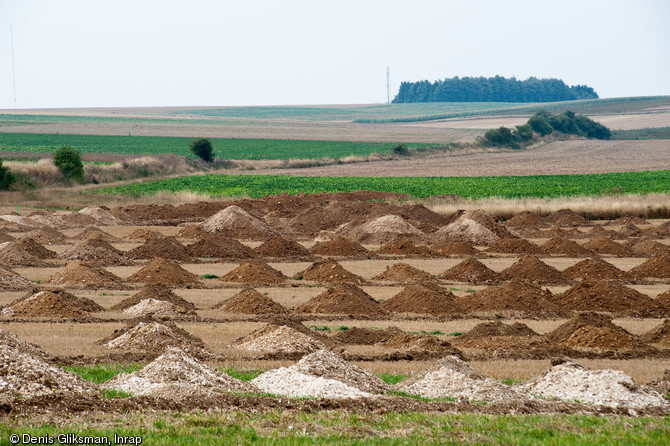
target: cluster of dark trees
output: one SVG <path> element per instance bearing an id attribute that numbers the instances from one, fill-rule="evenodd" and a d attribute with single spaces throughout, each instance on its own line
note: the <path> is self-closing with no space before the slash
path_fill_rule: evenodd
<path id="1" fill-rule="evenodd" d="M 522 81 L 513 77 L 508 79 L 500 76 L 490 78 L 480 77 L 454 77 L 431 83 L 427 80 L 416 82 L 403 82 L 392 103 L 429 102 L 550 102 L 586 99 L 597 99 L 598 96 L 594 89 L 585 85 L 569 86 L 559 79 L 540 79 L 532 77 Z"/>
<path id="2" fill-rule="evenodd" d="M 577 115 L 570 110 L 563 113 L 554 115 L 546 111 L 538 111 L 524 124 L 512 129 L 505 127 L 488 130 L 483 137 L 488 145 L 516 148 L 520 148 L 523 144 L 531 141 L 535 134 L 545 136 L 553 132 L 568 134 L 573 134 L 589 138 L 600 139 L 610 139 L 611 133 L 607 127 L 583 115 Z"/>

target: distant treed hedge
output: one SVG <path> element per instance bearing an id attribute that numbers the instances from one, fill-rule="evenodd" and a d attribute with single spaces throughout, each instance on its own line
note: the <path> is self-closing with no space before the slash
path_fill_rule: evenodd
<path id="1" fill-rule="evenodd" d="M 507 78 L 496 76 L 491 78 L 479 77 L 454 77 L 431 83 L 427 80 L 416 82 L 403 82 L 393 103 L 428 102 L 552 102 L 585 99 L 597 99 L 598 96 L 594 89 L 585 85 L 569 86 L 559 79 L 540 79 L 532 77 L 522 81 L 515 78 Z"/>

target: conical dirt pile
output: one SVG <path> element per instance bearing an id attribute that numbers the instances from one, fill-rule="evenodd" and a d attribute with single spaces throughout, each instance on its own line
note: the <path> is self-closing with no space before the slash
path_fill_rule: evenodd
<path id="1" fill-rule="evenodd" d="M 596 257 L 592 257 L 581 261 L 567 268 L 562 272 L 564 276 L 574 280 L 596 279 L 605 280 L 628 280 L 629 276 L 627 273 L 619 269 L 610 263 Z"/>
<path id="2" fill-rule="evenodd" d="M 621 244 L 614 241 L 609 238 L 601 237 L 597 237 L 585 243 L 583 247 L 588 249 L 598 254 L 608 254 L 620 257 L 633 257 L 633 252 Z"/>
<path id="3" fill-rule="evenodd" d="M 52 291 L 35 289 L 30 292 L 19 299 L 2 308 L 2 315 L 8 317 L 41 317 L 64 318 L 84 318 L 91 312 L 105 311 L 102 307 L 90 299 L 75 296 L 63 290 L 56 290 Z"/>
<path id="4" fill-rule="evenodd" d="M 276 354 L 301 354 L 310 353 L 318 350 L 324 348 L 324 344 L 318 340 L 293 328 L 283 325 L 279 325 L 269 324 L 235 341 L 231 346 L 238 349 L 247 350 L 252 352 Z"/>
<path id="5" fill-rule="evenodd" d="M 588 249 L 571 240 L 558 236 L 550 239 L 542 246 L 542 250 L 545 254 L 552 255 L 559 255 L 571 257 L 589 256 L 593 256 L 594 253 Z"/>
<path id="6" fill-rule="evenodd" d="M 201 226 L 204 230 L 210 233 L 214 233 L 237 239 L 266 240 L 275 235 L 275 231 L 263 221 L 253 216 L 241 208 L 235 205 L 231 205 L 213 215 L 202 223 Z"/>
<path id="7" fill-rule="evenodd" d="M 105 241 L 100 238 L 84 238 L 75 243 L 74 245 L 59 255 L 59 258 L 67 260 L 79 260 L 87 262 L 92 265 L 102 266 L 123 265 L 133 265 L 133 262 L 129 259 L 121 252 Z"/>
<path id="8" fill-rule="evenodd" d="M 203 229 L 199 226 L 195 225 L 190 225 L 181 229 L 176 235 L 181 238 L 188 239 L 196 239 L 198 240 L 210 234 Z"/>
<path id="9" fill-rule="evenodd" d="M 522 323 L 505 324 L 499 321 L 489 322 L 479 324 L 463 335 L 458 337 L 456 341 L 460 347 L 470 348 L 493 353 L 497 356 L 509 353 L 517 353 L 521 351 L 531 351 L 537 353 L 547 353 L 556 350 L 547 339 L 541 336 L 535 332 L 526 325 Z"/>
<path id="10" fill-rule="evenodd" d="M 426 353 L 424 352 L 449 354 L 460 354 L 457 349 L 453 348 L 449 342 L 432 335 L 425 333 L 410 333 L 400 332 L 388 339 L 378 342 L 376 346 L 387 351 L 413 352 Z"/>
<path id="11" fill-rule="evenodd" d="M 45 227 L 31 231 L 21 236 L 21 238 L 29 238 L 36 242 L 40 244 L 62 244 L 66 243 L 66 237 L 60 232 L 52 228 Z"/>
<path id="12" fill-rule="evenodd" d="M 472 283 L 477 285 L 482 284 L 489 284 L 496 283 L 502 280 L 502 275 L 490 269 L 477 259 L 469 258 L 449 269 L 440 275 L 442 279 L 451 281 Z"/>
<path id="13" fill-rule="evenodd" d="M 160 258 L 157 258 L 132 275 L 127 278 L 127 282 L 136 283 L 165 284 L 174 286 L 185 285 L 198 285 L 198 276 L 187 271 L 173 261 Z"/>
<path id="14" fill-rule="evenodd" d="M 565 314 L 565 310 L 552 302 L 552 293 L 532 282 L 521 279 L 513 279 L 508 283 L 501 286 L 492 286 L 476 293 L 458 298 L 457 303 L 467 312 L 513 311 L 532 316 L 554 317 Z"/>
<path id="15" fill-rule="evenodd" d="M 505 237 L 514 238 L 515 236 L 506 228 L 495 220 L 491 215 L 484 211 L 478 210 L 472 211 L 460 211 L 455 220 L 435 233 L 438 238 L 443 237 L 447 239 L 454 240 L 468 241 L 477 245 L 491 245 L 500 239 Z"/>
<path id="16" fill-rule="evenodd" d="M 412 256 L 431 257 L 435 254 L 427 247 L 422 245 L 418 246 L 406 239 L 394 239 L 383 245 L 374 252 L 377 254 L 395 255 Z"/>
<path id="17" fill-rule="evenodd" d="M 75 239 L 82 240 L 92 238 L 99 238 L 109 243 L 119 242 L 118 238 L 104 231 L 103 231 L 96 227 L 88 227 L 77 235 Z"/>
<path id="18" fill-rule="evenodd" d="M 656 254 L 651 258 L 640 265 L 630 270 L 629 274 L 633 277 L 641 279 L 646 278 L 670 279 L 670 253 Z"/>
<path id="19" fill-rule="evenodd" d="M 619 229 L 619 233 L 623 236 L 626 237 L 637 237 L 641 236 L 642 232 L 642 230 L 637 226 L 633 224 L 626 224 Z"/>
<path id="20" fill-rule="evenodd" d="M 257 256 L 251 248 L 234 239 L 215 234 L 206 233 L 194 243 L 186 247 L 188 256 L 199 258 L 204 257 L 215 258 L 238 259 L 247 259 L 256 258 Z"/>
<path id="21" fill-rule="evenodd" d="M 343 344 L 364 345 L 371 345 L 388 340 L 396 335 L 404 332 L 396 327 L 389 327 L 384 330 L 380 330 L 356 327 L 352 327 L 345 330 L 339 331 L 335 336 L 334 334 L 333 339 Z"/>
<path id="22" fill-rule="evenodd" d="M 111 307 L 111 310 L 125 310 L 138 304 L 145 300 L 150 299 L 167 302 L 186 309 L 190 312 L 194 313 L 196 308 L 194 304 L 185 300 L 173 292 L 165 285 L 161 283 L 156 283 L 154 284 L 146 284 L 140 291 Z"/>
<path id="23" fill-rule="evenodd" d="M 606 315 L 595 313 L 581 313 L 547 334 L 547 338 L 566 347 L 575 348 L 590 348 L 604 350 L 629 350 L 643 347 L 643 343 L 638 338 L 619 326 L 612 323 L 612 318 Z"/>
<path id="24" fill-rule="evenodd" d="M 339 236 L 328 241 L 316 243 L 310 250 L 311 254 L 319 255 L 323 256 L 344 257 L 367 256 L 371 254 L 367 249 L 358 243 Z"/>
<path id="25" fill-rule="evenodd" d="M 144 241 L 153 238 L 161 238 L 165 236 L 162 233 L 155 230 L 148 229 L 144 228 L 138 228 L 130 233 L 130 234 L 126 236 L 126 239 L 131 241 L 136 240 L 142 240 Z"/>
<path id="26" fill-rule="evenodd" d="M 16 273 L 10 269 L 0 266 L 0 289 L 3 290 L 24 289 L 33 286 L 32 282 L 29 281 Z"/>
<path id="27" fill-rule="evenodd" d="M 163 319 L 179 318 L 189 316 L 194 316 L 197 314 L 192 310 L 163 300 L 159 300 L 151 298 L 147 298 L 134 305 L 123 310 L 124 313 L 137 317 L 150 317 L 152 316 Z"/>
<path id="28" fill-rule="evenodd" d="M 553 301 L 557 304 L 566 309 L 578 311 L 598 311 L 607 312 L 621 316 L 650 316 L 657 315 L 659 311 L 655 302 L 648 296 L 614 281 L 607 281 L 595 279 L 586 279 L 561 294 L 554 297 Z"/>
<path id="29" fill-rule="evenodd" d="M 348 314 L 353 315 L 387 316 L 387 311 L 381 307 L 381 305 L 361 289 L 353 285 L 345 284 L 339 284 L 331 287 L 322 293 L 312 298 L 295 309 L 296 313 Z"/>
<path id="30" fill-rule="evenodd" d="M 664 316 L 670 316 L 670 288 L 668 290 L 658 295 L 654 300 L 654 301 L 659 309 L 660 314 Z"/>
<path id="31" fill-rule="evenodd" d="M 350 231 L 347 236 L 361 243 L 383 244 L 400 236 L 422 238 L 425 234 L 415 227 L 399 215 L 385 215 L 369 221 Z"/>
<path id="32" fill-rule="evenodd" d="M 398 262 L 389 267 L 383 272 L 373 277 L 372 280 L 377 281 L 386 281 L 404 284 L 424 283 L 436 283 L 437 279 L 433 278 L 429 273 L 402 262 Z"/>
<path id="33" fill-rule="evenodd" d="M 600 226 L 595 226 L 586 234 L 590 237 L 592 237 L 592 241 L 595 239 L 601 238 L 613 240 L 624 240 L 628 238 L 619 232 L 610 229 L 606 229 Z M 593 247 L 589 247 L 589 249 L 606 249 L 605 245 L 600 245 L 596 243 Z"/>
<path id="34" fill-rule="evenodd" d="M 655 255 L 666 254 L 670 254 L 670 246 L 653 240 L 643 240 L 641 241 L 633 242 L 628 245 L 633 253 L 635 257 L 651 257 Z"/>
<path id="35" fill-rule="evenodd" d="M 449 241 L 444 241 L 442 242 L 438 242 L 434 248 L 433 248 L 436 253 L 440 255 L 449 257 L 453 256 L 457 257 L 464 256 L 470 256 L 481 255 L 482 253 L 474 247 L 471 243 L 467 242 Z"/>
<path id="36" fill-rule="evenodd" d="M 455 296 L 450 292 L 438 286 L 414 285 L 409 285 L 400 292 L 382 303 L 382 307 L 389 311 L 399 313 L 410 313 L 435 315 L 460 313 L 460 309 L 455 302 Z"/>
<path id="37" fill-rule="evenodd" d="M 524 279 L 532 281 L 541 285 L 562 285 L 571 283 L 563 274 L 553 267 L 546 264 L 534 256 L 524 256 L 523 258 L 501 272 L 502 276 L 507 279 Z"/>
<path id="38" fill-rule="evenodd" d="M 254 249 L 255 253 L 261 256 L 278 258 L 297 257 L 309 257 L 310 254 L 309 250 L 297 242 L 278 236 L 274 236 Z"/>
<path id="39" fill-rule="evenodd" d="M 526 325 L 518 322 L 511 324 L 506 324 L 500 321 L 495 321 L 493 322 L 489 322 L 481 323 L 459 337 L 459 341 L 470 339 L 491 337 L 494 336 L 539 336 L 538 334 Z"/>
<path id="40" fill-rule="evenodd" d="M 43 259 L 51 259 L 56 258 L 56 253 L 45 248 L 40 244 L 29 238 L 22 238 L 22 239 L 10 242 L 0 245 L 0 262 L 8 265 L 23 266 L 31 266 L 38 267 L 47 266 Z"/>
<path id="41" fill-rule="evenodd" d="M 7 233 L 5 230 L 1 229 L 0 230 L 0 244 L 7 242 L 10 242 L 15 240 L 15 238 Z"/>
<path id="42" fill-rule="evenodd" d="M 110 212 L 109 208 L 104 207 L 96 207 L 90 206 L 84 208 L 79 211 L 79 214 L 85 215 L 92 218 L 96 221 L 98 225 L 113 226 L 122 225 L 125 223 L 119 219 Z"/>
<path id="43" fill-rule="evenodd" d="M 577 214 L 573 211 L 569 209 L 562 209 L 555 212 L 546 217 L 545 216 L 545 220 L 559 227 L 589 226 L 593 224 L 581 216 Z"/>
<path id="44" fill-rule="evenodd" d="M 651 344 L 655 344 L 663 348 L 670 348 L 670 320 L 666 319 L 658 326 L 641 336 L 641 341 Z"/>
<path id="45" fill-rule="evenodd" d="M 91 265 L 86 262 L 77 260 L 71 262 L 63 269 L 53 274 L 47 279 L 47 283 L 68 288 L 91 289 L 105 288 L 110 289 L 125 289 L 128 287 L 121 283 L 121 279 L 108 271 L 96 266 Z"/>
<path id="46" fill-rule="evenodd" d="M 506 237 L 499 240 L 489 247 L 485 252 L 512 254 L 539 254 L 541 251 L 540 247 L 522 238 L 510 238 Z"/>
<path id="47" fill-rule="evenodd" d="M 238 393 L 255 393 L 259 390 L 252 384 L 231 377 L 214 369 L 178 348 L 168 347 L 162 355 L 143 368 L 130 374 L 123 373 L 104 383 L 103 388 L 115 389 L 130 393 L 136 396 L 149 395 L 171 399 L 184 399 L 196 396 L 211 396 L 233 392 Z"/>
<path id="48" fill-rule="evenodd" d="M 340 264 L 332 260 L 322 260 L 314 263 L 304 270 L 295 274 L 293 279 L 312 281 L 325 284 L 340 283 L 347 283 L 360 285 L 366 283 L 365 279 L 344 269 Z"/>
<path id="49" fill-rule="evenodd" d="M 134 259 L 151 259 L 160 258 L 182 262 L 192 260 L 188 253 L 186 247 L 173 237 L 162 236 L 160 237 L 151 237 L 146 239 L 143 245 L 126 252 L 126 257 Z"/>
<path id="50" fill-rule="evenodd" d="M 515 215 L 515 216 L 504 222 L 504 225 L 508 227 L 519 228 L 539 228 L 548 227 L 549 225 L 543 218 L 532 212 L 528 211 L 524 211 Z"/>
<path id="51" fill-rule="evenodd" d="M 213 309 L 217 309 L 226 312 L 244 314 L 286 314 L 287 310 L 281 305 L 265 295 L 252 288 L 246 288 L 233 296 L 214 306 Z"/>
<path id="52" fill-rule="evenodd" d="M 221 281 L 226 282 L 230 282 L 254 284 L 263 284 L 274 285 L 283 283 L 284 278 L 283 274 L 279 271 L 260 261 L 245 261 L 236 268 L 220 278 Z"/>

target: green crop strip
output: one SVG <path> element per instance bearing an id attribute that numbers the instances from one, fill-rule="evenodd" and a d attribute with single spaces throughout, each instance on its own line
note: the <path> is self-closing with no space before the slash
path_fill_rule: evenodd
<path id="1" fill-rule="evenodd" d="M 521 176 L 491 177 L 311 177 L 259 175 L 211 175 L 183 177 L 98 189 L 97 193 L 131 196 L 153 195 L 161 191 L 179 192 L 186 191 L 217 197 L 239 197 L 244 196 L 254 198 L 282 193 L 295 194 L 350 192 L 364 190 L 400 193 L 419 198 L 448 194 L 475 199 L 490 197 L 515 198 L 527 198 L 532 197 L 547 198 L 579 196 L 660 193 L 670 192 L 670 170 L 576 175 Z"/>

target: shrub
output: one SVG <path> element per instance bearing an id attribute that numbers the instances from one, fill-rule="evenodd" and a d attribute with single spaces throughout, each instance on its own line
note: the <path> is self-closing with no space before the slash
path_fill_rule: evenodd
<path id="1" fill-rule="evenodd" d="M 75 179 L 82 182 L 84 171 L 83 164 L 79 152 L 69 146 L 65 146 L 55 151 L 54 154 L 54 164 L 65 177 L 67 179 Z"/>
<path id="2" fill-rule="evenodd" d="M 190 142 L 190 151 L 197 156 L 206 162 L 212 162 L 214 158 L 213 147 L 209 139 L 205 138 L 198 138 Z"/>
<path id="3" fill-rule="evenodd" d="M 611 139 L 611 133 L 610 129 L 603 125 L 583 115 L 578 115 L 574 118 L 577 125 L 584 133 L 588 138 L 605 139 Z"/>
<path id="4" fill-rule="evenodd" d="M 11 186 L 15 179 L 15 178 L 11 171 L 6 167 L 2 166 L 2 161 L 0 158 L 0 190 L 7 190 Z"/>
<path id="5" fill-rule="evenodd" d="M 405 144 L 397 144 L 393 146 L 391 150 L 392 154 L 401 156 L 405 156 L 409 155 L 409 150 Z"/>
<path id="6" fill-rule="evenodd" d="M 548 113 L 540 111 L 534 114 L 526 123 L 531 126 L 532 130 L 537 133 L 541 136 L 545 136 L 553 132 L 554 129 L 547 119 Z"/>
<path id="7" fill-rule="evenodd" d="M 493 129 L 489 130 L 485 133 L 484 137 L 490 145 L 501 146 L 518 147 L 515 141 L 515 139 L 510 129 L 506 127 L 500 127 L 497 129 Z"/>
<path id="8" fill-rule="evenodd" d="M 533 135 L 533 131 L 532 127 L 528 124 L 524 124 L 522 125 L 518 125 L 512 132 L 512 134 L 517 141 L 526 142 L 532 139 Z"/>

